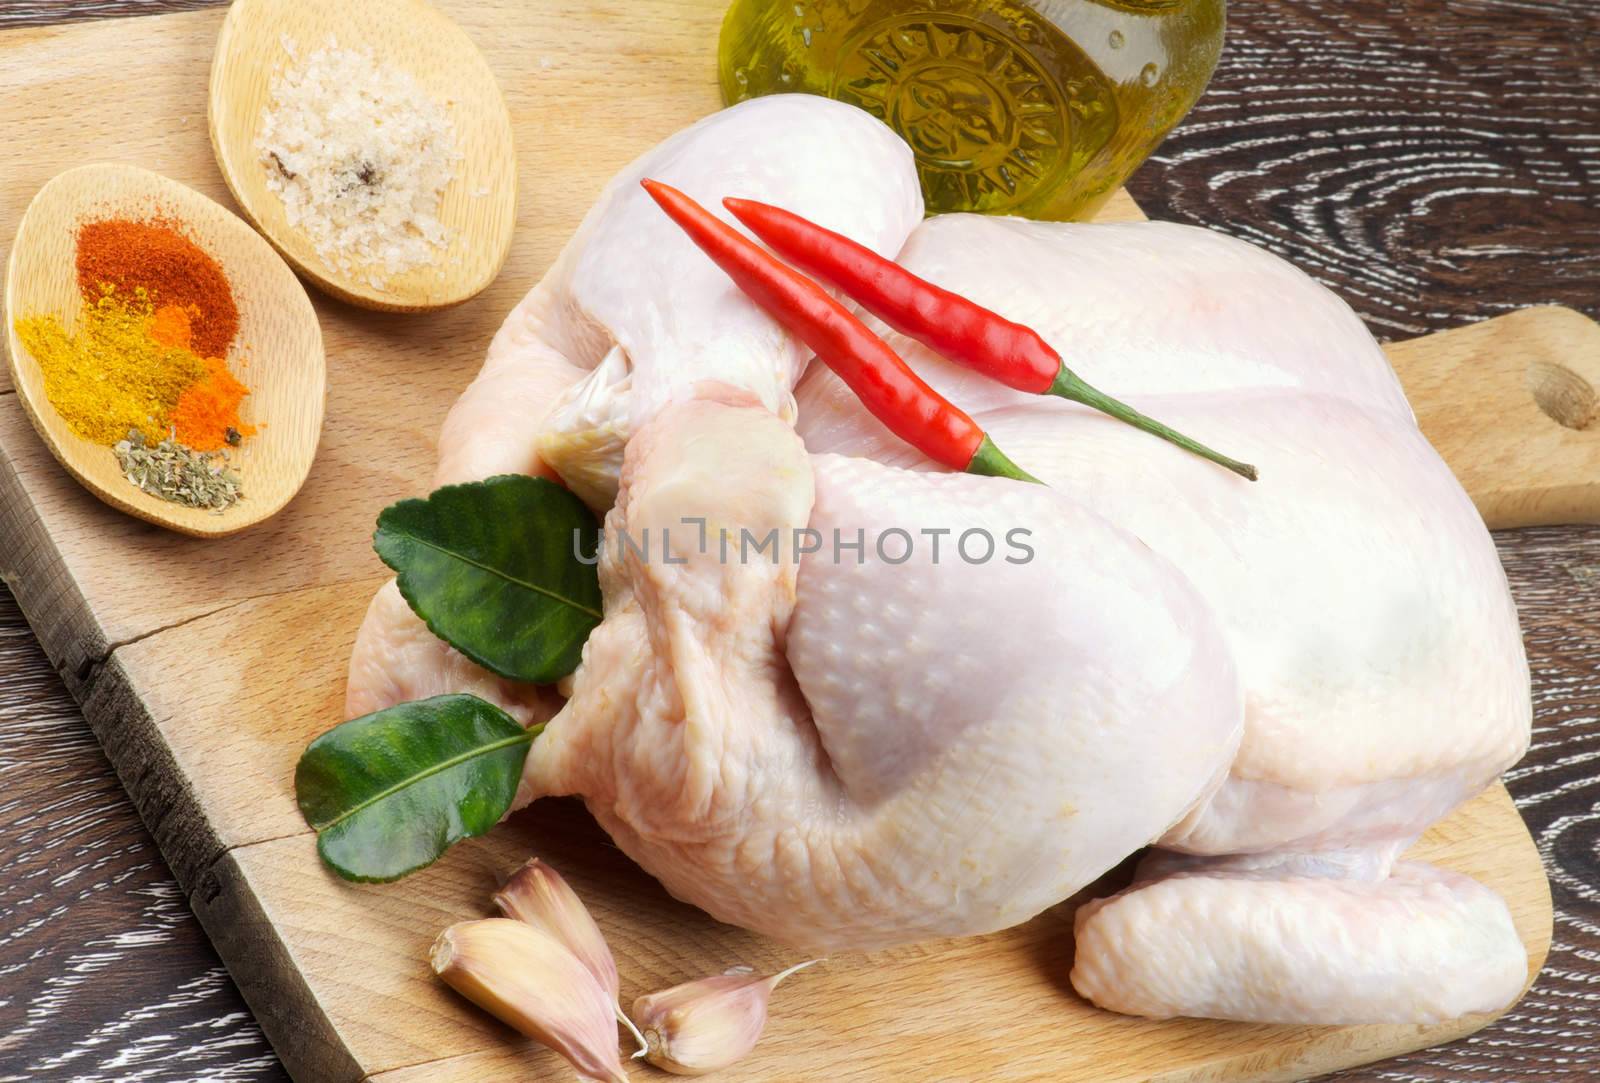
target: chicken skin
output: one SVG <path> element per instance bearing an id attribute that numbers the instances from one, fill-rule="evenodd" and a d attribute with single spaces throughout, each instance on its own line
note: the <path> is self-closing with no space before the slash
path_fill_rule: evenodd
<path id="1" fill-rule="evenodd" d="M 819 952 L 1005 929 L 1067 899 L 1129 856 L 1154 845 L 1127 892 L 1079 908 L 1073 986 L 1111 1011 L 1300 1023 L 1429 1022 L 1505 1006 L 1520 991 L 1527 959 L 1501 899 L 1466 877 L 1396 859 L 1417 836 L 1517 760 L 1530 736 L 1529 679 L 1513 605 L 1491 541 L 1467 497 L 1420 433 L 1383 353 L 1347 305 L 1277 257 L 1203 229 L 1164 224 L 1076 225 L 952 215 L 924 221 L 910 152 L 873 118 L 821 98 L 773 96 L 741 104 L 676 135 L 621 172 L 550 271 L 508 320 L 442 433 L 440 482 L 511 470 L 557 476 L 606 518 L 600 572 L 606 612 L 561 698 L 491 677 L 426 636 L 396 597 L 376 599 L 352 658 L 351 713 L 446 689 L 470 690 L 548 727 L 530 750 L 518 803 L 576 793 L 623 850 L 679 897 L 720 918 Z M 1015 393 L 873 323 L 928 382 L 959 404 L 1045 486 L 945 472 L 896 439 L 663 217 L 636 185 L 649 175 L 716 209 L 726 194 L 778 203 L 897 258 L 914 272 L 1038 330 L 1091 384 L 1261 469 L 1255 485 L 1079 406 Z"/>

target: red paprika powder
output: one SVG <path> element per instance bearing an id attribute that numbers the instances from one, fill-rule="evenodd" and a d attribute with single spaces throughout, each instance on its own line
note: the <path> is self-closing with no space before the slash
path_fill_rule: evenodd
<path id="1" fill-rule="evenodd" d="M 159 218 L 147 221 L 111 219 L 83 223 L 77 234 L 76 266 L 79 288 L 86 300 L 95 301 L 109 285 L 120 298 L 132 298 L 135 289 L 143 286 L 157 306 L 176 306 L 189 317 L 190 347 L 202 358 L 225 357 L 238 329 L 239 316 L 227 277 L 216 260 L 177 230 L 172 223 Z"/>

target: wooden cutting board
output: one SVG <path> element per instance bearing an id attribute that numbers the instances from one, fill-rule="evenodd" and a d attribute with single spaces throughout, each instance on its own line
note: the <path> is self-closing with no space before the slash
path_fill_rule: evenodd
<path id="1" fill-rule="evenodd" d="M 535 851 L 573 878 L 617 948 L 626 997 L 737 964 L 774 968 L 794 957 L 673 901 L 621 856 L 576 804 L 546 801 L 400 885 L 351 887 L 324 872 L 292 800 L 292 766 L 307 740 L 339 720 L 346 656 L 367 601 L 386 575 L 367 545 L 374 517 L 387 502 L 423 491 L 434 464 L 433 439 L 448 404 L 473 375 L 498 321 L 547 266 L 609 175 L 682 124 L 717 107 L 712 55 L 722 0 L 615 0 L 607 3 L 467 0 L 444 4 L 484 50 L 506 93 L 517 136 L 522 188 L 516 245 L 497 283 L 470 304 L 429 316 L 380 315 L 317 298 L 328 354 L 329 406 L 319 459 L 302 493 L 272 522 L 224 541 L 187 539 L 120 515 L 79 488 L 42 447 L 9 388 L 0 383 L 0 570 L 76 696 L 193 905 L 291 1073 L 300 1081 L 569 1079 L 555 1059 L 467 1007 L 430 978 L 424 950 L 444 924 L 485 911 L 495 880 Z M 1003 934 L 833 960 L 782 988 L 766 1040 L 727 1080 L 1292 1080 L 1458 1037 L 1489 1022 L 1481 1017 L 1444 1027 L 1273 1028 L 1188 1020 L 1157 1024 L 1098 1012 L 1070 993 L 1070 907 Z M 8 244 L 27 199 L 57 171 L 89 160 L 122 160 L 157 170 L 228 202 L 206 139 L 205 86 L 220 10 L 0 34 L 0 238 Z M 1583 430 L 1600 384 L 1600 328 L 1567 310 L 1535 310 L 1391 349 L 1426 430 L 1496 525 L 1600 517 L 1600 432 Z M 1535 975 L 1549 947 L 1552 909 L 1536 847 L 1498 785 L 1429 833 L 1415 853 L 1485 880 L 1509 899 Z M 1113 216 L 1138 217 L 1130 201 L 1116 201 Z"/>

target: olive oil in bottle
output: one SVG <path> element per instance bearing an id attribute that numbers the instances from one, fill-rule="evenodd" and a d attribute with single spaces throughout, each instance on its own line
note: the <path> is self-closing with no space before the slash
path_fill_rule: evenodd
<path id="1" fill-rule="evenodd" d="M 913 147 L 929 213 L 976 211 L 1055 219 L 1088 217 L 1131 173 L 1198 100 L 1216 64 L 1223 41 L 1224 0 L 753 0 L 732 0 L 719 42 L 719 76 L 726 103 L 771 93 L 804 92 L 832 97 L 863 108 L 887 123 Z"/>

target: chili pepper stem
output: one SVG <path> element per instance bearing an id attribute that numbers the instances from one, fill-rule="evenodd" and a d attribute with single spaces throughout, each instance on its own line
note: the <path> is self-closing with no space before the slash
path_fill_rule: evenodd
<path id="1" fill-rule="evenodd" d="M 920 379 L 894 350 L 816 282 L 781 261 L 677 189 L 646 177 L 640 183 L 660 207 L 732 280 L 755 303 L 804 344 L 846 384 L 868 410 L 893 433 L 944 466 L 969 472 L 1037 482 L 997 450 L 974 420 Z"/>
<path id="2" fill-rule="evenodd" d="M 1018 466 L 997 447 L 989 437 L 985 435 L 966 468 L 967 473 L 989 476 L 1001 477 L 1039 484 L 1044 484 L 1040 480 L 1028 473 Z"/>
<path id="3" fill-rule="evenodd" d="M 1258 472 L 1255 466 L 1235 460 L 1205 446 L 1090 386 L 1063 364 L 1050 388 L 1046 392 L 1089 407 L 1167 441 L 1181 448 L 1221 466 L 1252 482 L 1258 480 Z"/>

